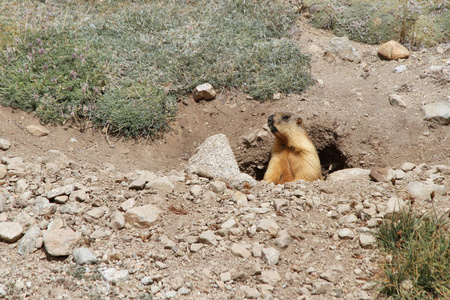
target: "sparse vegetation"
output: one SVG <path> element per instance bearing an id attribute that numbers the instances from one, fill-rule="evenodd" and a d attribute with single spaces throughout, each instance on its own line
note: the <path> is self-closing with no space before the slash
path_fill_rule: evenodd
<path id="1" fill-rule="evenodd" d="M 385 222 L 378 228 L 377 237 L 380 246 L 390 257 L 383 266 L 385 277 L 383 292 L 390 296 L 400 299 L 433 299 L 437 297 L 447 299 L 450 295 L 450 225 L 448 213 L 438 216 L 431 214 L 418 215 L 410 211 L 404 212 L 398 221 L 391 220 Z"/>
<path id="2" fill-rule="evenodd" d="M 32 19 L 24 11 L 6 14 L 2 18 L 2 27 L 15 29 L 9 34 L 2 33 L 0 79 L 0 104 L 36 112 L 43 122 L 61 124 L 70 121 L 92 121 L 94 125 L 107 128 L 111 131 L 128 137 L 151 136 L 168 127 L 168 121 L 176 115 L 176 97 L 185 97 L 198 84 L 209 82 L 217 89 L 239 89 L 261 101 L 271 98 L 275 92 L 298 93 L 305 89 L 310 82 L 309 58 L 302 54 L 297 44 L 289 38 L 288 30 L 296 18 L 294 11 L 281 2 L 267 1 L 256 2 L 239 0 L 227 1 L 198 0 L 194 1 L 78 1 L 74 0 L 50 6 L 44 3 L 9 1 L 1 4 L 0 10 L 8 11 L 19 6 L 32 15 Z"/>
<path id="3" fill-rule="evenodd" d="M 402 0 L 391 0 L 379 1 L 357 0 L 352 1 L 336 0 L 331 1 L 321 0 L 304 1 L 310 7 L 313 14 L 312 23 L 316 27 L 333 30 L 336 35 L 340 36 L 347 35 L 351 40 L 374 44 L 394 39 L 410 47 L 432 46 L 449 40 L 450 16 L 450 2 L 446 0 L 420 1 Z"/>

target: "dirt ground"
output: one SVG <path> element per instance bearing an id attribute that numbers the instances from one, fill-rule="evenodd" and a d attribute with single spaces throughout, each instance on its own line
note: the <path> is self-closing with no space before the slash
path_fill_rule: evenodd
<path id="1" fill-rule="evenodd" d="M 46 126 L 50 134 L 44 137 L 32 137 L 24 128 L 40 122 L 31 114 L 2 107 L 0 111 L 0 137 L 8 140 L 13 146 L 1 156 L 20 156 L 29 162 L 44 156 L 49 149 L 59 150 L 76 163 L 86 186 L 97 169 L 99 179 L 90 190 L 93 201 L 85 209 L 105 205 L 112 210 L 120 205 L 120 201 L 133 197 L 138 204 L 158 202 L 165 209 L 163 220 L 150 231 L 153 235 L 150 242 L 140 236 L 149 232 L 128 227 L 111 235 L 109 239 L 99 239 L 86 245 L 115 264 L 108 256 L 111 249 L 122 254 L 125 268 L 127 259 L 144 268 L 141 275 L 153 272 L 155 261 L 164 261 L 167 266 L 160 267 L 164 277 L 169 279 L 178 272 L 199 283 L 196 292 L 210 296 L 201 299 L 241 299 L 243 294 L 230 283 L 230 288 L 212 284 L 211 278 L 218 278 L 242 264 L 222 246 L 241 239 L 249 244 L 256 240 L 271 246 L 272 236 L 258 232 L 254 237 L 247 237 L 242 232 L 224 239 L 220 246 L 206 248 L 204 252 L 186 254 L 190 259 L 165 254 L 164 259 L 154 253 L 168 238 L 175 240 L 184 234 L 198 235 L 206 229 L 218 226 L 233 216 L 244 225 L 251 226 L 244 209 L 236 209 L 235 204 L 223 195 L 218 200 L 204 199 L 196 204 L 188 189 L 188 181 L 197 182 L 207 191 L 207 185 L 203 180 L 186 178 L 178 194 L 156 195 L 146 191 L 139 192 L 131 191 L 103 170 L 110 164 L 114 165 L 116 173 L 126 174 L 138 170 L 167 174 L 174 170 L 183 171 L 196 148 L 209 136 L 223 132 L 228 138 L 242 170 L 260 180 L 268 161 L 273 138 L 265 129 L 268 115 L 278 111 L 297 112 L 301 115 L 318 150 L 325 173 L 348 167 L 390 166 L 396 168 L 406 162 L 434 165 L 450 165 L 450 128 L 423 120 L 422 104 L 450 100 L 448 84 L 425 75 L 431 66 L 447 64 L 450 58 L 450 44 L 411 53 L 410 58 L 402 61 L 383 61 L 376 56 L 376 46 L 351 42 L 362 57 L 361 64 L 344 61 L 327 62 L 322 55 L 330 39 L 334 37 L 330 32 L 315 29 L 300 21 L 294 33 L 305 52 L 311 54 L 311 72 L 317 83 L 300 95 L 281 95 L 280 99 L 262 103 L 247 99 L 246 95 L 235 91 L 220 92 L 214 101 L 196 103 L 193 99 L 179 103 L 179 112 L 170 129 L 156 140 L 125 140 L 104 134 L 98 130 L 84 130 L 69 126 L 56 127 Z M 297 282 L 313 287 L 319 269 L 332 263 L 336 255 L 342 259 L 348 279 L 335 285 L 342 287 L 342 293 L 357 294 L 366 280 L 361 272 L 371 273 L 370 281 L 378 271 L 376 249 L 362 250 L 356 241 L 333 239 L 334 230 L 343 227 L 336 222 L 339 214 L 329 207 L 344 203 L 353 210 L 352 202 L 364 204 L 364 209 L 386 202 L 391 196 L 402 192 L 392 185 L 361 181 L 345 185 L 326 182 L 302 183 L 281 188 L 260 185 L 251 191 L 255 195 L 252 201 L 269 210 L 275 219 L 296 238 L 296 243 L 282 252 L 283 260 L 278 267 L 283 273 L 293 268 L 297 275 L 285 276 L 282 287 L 275 285 L 275 299 L 293 299 L 299 295 Z M 3 285 L 25 271 L 30 281 L 43 279 L 29 290 L 29 299 L 40 298 L 32 295 L 33 289 L 49 296 L 69 294 L 81 286 L 91 293 L 89 284 L 80 279 L 76 284 L 68 281 L 66 271 L 73 267 L 72 260 L 49 259 L 40 250 L 24 258 L 15 253 L 6 255 L 17 246 L 3 243 L 0 248 L 5 269 Z M 92 221 L 79 216 L 61 217 L 79 232 L 100 229 L 109 232 L 109 214 L 101 219 Z M 138 287 L 142 279 L 136 275 L 131 281 L 110 289 L 117 293 L 107 299 L 126 298 L 127 293 L 140 293 Z M 278 197 L 299 198 L 282 211 L 271 212 L 272 200 Z M 402 95 L 406 108 L 390 106 L 389 94 Z M 179 217 L 167 208 L 180 206 L 190 213 Z M 436 201 L 447 207 L 448 197 L 439 195 Z M 398 65 L 405 65 L 408 69 L 402 73 L 392 72 Z M 12 208 L 5 219 L 14 219 L 19 213 Z M 374 292 L 367 298 L 365 294 L 345 299 L 372 299 Z M 327 294 L 311 299 L 330 299 Z M 78 172 L 67 171 L 69 177 Z M 342 298 L 339 292 L 332 297 Z M 316 271 L 311 271 L 309 266 L 315 266 Z M 44 281 L 55 276 L 55 281 Z M 244 279 L 253 284 L 256 280 Z M 10 191 L 15 183 L 10 181 Z M 189 297 L 196 298 L 193 291 Z M 430 204 L 424 201 L 423 208 Z"/>

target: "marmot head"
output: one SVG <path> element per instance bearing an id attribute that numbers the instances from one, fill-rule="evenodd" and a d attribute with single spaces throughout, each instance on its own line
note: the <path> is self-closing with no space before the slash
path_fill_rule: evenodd
<path id="1" fill-rule="evenodd" d="M 280 112 L 269 116 L 268 121 L 268 125 L 274 135 L 276 135 L 279 133 L 287 133 L 292 131 L 296 131 L 300 130 L 306 132 L 303 122 L 302 118 L 291 113 L 284 113 Z"/>

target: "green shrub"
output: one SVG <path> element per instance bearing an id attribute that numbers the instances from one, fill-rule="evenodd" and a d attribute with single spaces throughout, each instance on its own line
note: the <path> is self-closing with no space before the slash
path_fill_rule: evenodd
<path id="1" fill-rule="evenodd" d="M 385 263 L 383 267 L 385 278 L 383 292 L 396 298 L 407 299 L 432 299 L 436 297 L 448 298 L 450 294 L 450 256 L 449 217 L 448 213 L 439 217 L 429 214 L 417 215 L 409 211 L 403 213 L 400 219 L 396 221 L 386 221 L 378 228 L 376 236 L 380 246 L 392 256 L 392 260 Z"/>

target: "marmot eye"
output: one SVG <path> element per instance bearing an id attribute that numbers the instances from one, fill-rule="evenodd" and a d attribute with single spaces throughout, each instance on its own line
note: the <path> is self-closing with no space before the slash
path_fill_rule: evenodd
<path id="1" fill-rule="evenodd" d="M 283 120 L 287 120 L 291 117 L 289 115 L 285 115 L 281 118 L 283 118 Z"/>

